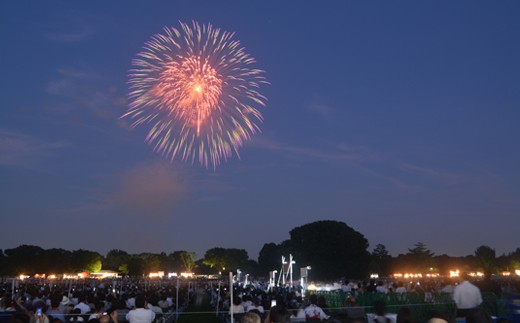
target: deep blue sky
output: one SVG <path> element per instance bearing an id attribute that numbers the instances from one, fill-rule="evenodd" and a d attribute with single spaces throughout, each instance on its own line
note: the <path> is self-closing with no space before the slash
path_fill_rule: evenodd
<path id="1" fill-rule="evenodd" d="M 290 229 L 319 219 L 341 220 L 368 238 L 371 250 L 380 242 L 395 256 L 421 241 L 435 253 L 456 256 L 472 254 L 481 244 L 495 248 L 498 255 L 520 248 L 520 126 L 520 1 L 46 1 L 2 1 L 0 5 L 0 71 L 0 203 L 1 223 L 0 248 L 12 248 L 25 243 L 47 248 L 86 249 L 105 253 L 115 247 L 129 252 L 189 250 L 201 257 L 211 247 L 245 248 L 254 260 L 264 243 L 288 240 Z M 126 110 L 127 75 L 131 62 L 147 40 L 165 26 L 179 27 L 178 21 L 194 20 L 232 31 L 265 72 L 270 84 L 261 90 L 268 98 L 262 132 L 240 149 L 241 159 L 234 157 L 214 170 L 180 161 L 168 162 L 143 142 L 147 128 L 130 129 L 119 117 Z"/>

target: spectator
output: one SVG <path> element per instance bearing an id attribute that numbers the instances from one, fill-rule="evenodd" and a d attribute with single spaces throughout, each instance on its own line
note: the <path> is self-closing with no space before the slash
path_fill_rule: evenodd
<path id="1" fill-rule="evenodd" d="M 249 312 L 245 314 L 244 315 L 241 322 L 244 323 L 261 323 L 261 318 L 257 313 L 253 312 Z"/>
<path id="2" fill-rule="evenodd" d="M 271 309 L 269 313 L 264 321 L 264 323 L 289 323 L 291 322 L 289 310 L 288 312 L 287 308 L 283 305 L 276 305 L 271 308 Z"/>
<path id="3" fill-rule="evenodd" d="M 130 310 L 126 316 L 127 321 L 130 323 L 151 323 L 155 318 L 155 313 L 151 310 L 146 307 L 146 301 L 144 295 L 137 295 L 135 298 L 135 309 Z"/>
<path id="4" fill-rule="evenodd" d="M 80 309 L 81 314 L 84 315 L 90 313 L 91 309 L 90 306 L 85 303 L 85 297 L 83 294 L 79 294 L 81 295 L 78 295 L 78 304 L 74 306 L 74 309 Z"/>
<path id="5" fill-rule="evenodd" d="M 68 323 L 77 323 L 84 322 L 84 319 L 81 314 L 81 310 L 78 308 L 74 308 L 76 309 L 73 309 L 67 320 Z"/>
<path id="6" fill-rule="evenodd" d="M 230 315 L 231 313 L 236 314 L 240 314 L 245 312 L 244 307 L 242 304 L 242 299 L 236 295 L 233 298 L 233 303 L 229 311 Z"/>
<path id="7" fill-rule="evenodd" d="M 478 307 L 482 302 L 482 298 L 481 293 L 478 287 L 469 282 L 469 277 L 467 274 L 463 274 L 463 282 L 455 287 L 453 294 L 453 299 L 456 305 L 457 309 L 457 317 L 466 317 L 469 312 L 473 309 Z"/>
<path id="8" fill-rule="evenodd" d="M 61 299 L 59 294 L 55 294 L 50 297 L 50 301 L 51 305 L 49 309 L 47 310 L 46 315 L 54 319 L 56 319 L 62 322 L 63 323 L 65 323 L 65 316 L 64 312 L 60 307 L 60 303 Z"/>
<path id="9" fill-rule="evenodd" d="M 309 299 L 310 303 L 310 305 L 305 308 L 304 311 L 307 320 L 308 319 L 318 319 L 322 320 L 329 319 L 330 316 L 329 316 L 325 313 L 321 307 L 317 306 L 317 298 L 316 294 L 312 294 Z"/>
<path id="10" fill-rule="evenodd" d="M 376 315 L 373 320 L 374 323 L 390 323 L 390 319 L 386 317 L 386 305 L 383 301 L 379 300 L 378 300 L 374 302 L 374 311 Z"/>

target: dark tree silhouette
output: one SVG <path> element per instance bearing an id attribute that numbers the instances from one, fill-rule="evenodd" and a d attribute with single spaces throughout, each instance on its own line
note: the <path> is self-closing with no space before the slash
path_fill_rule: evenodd
<path id="1" fill-rule="evenodd" d="M 386 276 L 390 274 L 389 270 L 390 262 L 392 258 L 387 250 L 385 245 L 381 244 L 377 244 L 374 249 L 371 255 L 371 271 L 379 274 L 383 276 Z"/>
<path id="2" fill-rule="evenodd" d="M 242 249 L 228 248 L 213 248 L 206 251 L 203 261 L 205 265 L 209 266 L 217 271 L 235 271 L 238 269 L 243 269 L 248 266 L 248 262 L 249 258 L 246 250 Z"/>
<path id="3" fill-rule="evenodd" d="M 129 277 L 130 276 L 140 276 L 144 275 L 145 264 L 145 260 L 142 258 L 138 256 L 133 256 L 129 259 L 128 264 L 126 269 L 127 269 Z"/>
<path id="4" fill-rule="evenodd" d="M 475 252 L 475 255 L 483 271 L 486 275 L 489 275 L 495 273 L 496 269 L 496 255 L 495 250 L 488 246 L 482 246 L 478 247 Z"/>
<path id="5" fill-rule="evenodd" d="M 6 249 L 5 254 L 7 257 L 9 262 L 8 267 L 8 273 L 17 275 L 22 273 L 30 275 L 44 272 L 45 266 L 41 261 L 43 257 L 44 253 L 44 249 L 40 247 L 31 245 L 21 245 L 12 249 Z"/>
<path id="6" fill-rule="evenodd" d="M 131 256 L 125 251 L 117 249 L 111 249 L 107 254 L 104 260 L 103 264 L 103 268 L 106 269 L 116 271 L 120 271 L 123 267 L 128 265 L 128 262 Z"/>
<path id="7" fill-rule="evenodd" d="M 88 272 L 96 272 L 102 269 L 102 257 L 99 253 L 86 250 L 80 249 L 72 252 L 71 259 L 71 266 L 74 272 L 80 272 L 84 271 Z"/>
<path id="8" fill-rule="evenodd" d="M 354 278 L 362 278 L 366 276 L 370 259 L 370 255 L 367 249 L 369 244 L 366 238 L 360 233 L 356 231 L 343 222 L 335 221 L 318 221 L 295 228 L 290 231 L 290 239 L 282 243 L 283 249 L 293 255 L 298 267 L 312 266 L 310 274 L 311 280 L 331 280 L 343 277 Z"/>
<path id="9" fill-rule="evenodd" d="M 269 272 L 274 270 L 278 270 L 281 266 L 281 258 L 283 254 L 283 251 L 281 246 L 274 243 L 266 243 L 262 248 L 259 253 L 258 260 L 259 269 L 265 272 Z"/>

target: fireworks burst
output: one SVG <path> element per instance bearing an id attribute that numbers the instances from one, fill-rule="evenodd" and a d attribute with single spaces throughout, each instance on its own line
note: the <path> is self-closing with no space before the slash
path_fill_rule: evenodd
<path id="1" fill-rule="evenodd" d="M 263 75 L 264 71 L 250 67 L 256 61 L 245 52 L 239 41 L 233 39 L 234 34 L 215 28 L 210 24 L 201 26 L 195 21 L 191 26 L 180 21 L 181 29 L 164 27 L 164 34 L 156 34 L 145 45 L 143 49 L 132 62 L 129 78 L 129 110 L 120 118 L 131 118 L 133 128 L 142 124 L 152 124 L 145 141 L 154 146 L 154 150 L 172 159 L 179 157 L 192 163 L 196 160 L 207 168 L 210 164 L 215 168 L 223 160 L 230 158 L 234 153 L 239 157 L 238 149 L 254 134 L 261 131 L 257 123 L 262 122 L 263 117 L 256 107 L 265 106 L 266 98 L 258 92 L 261 84 L 267 83 Z"/>

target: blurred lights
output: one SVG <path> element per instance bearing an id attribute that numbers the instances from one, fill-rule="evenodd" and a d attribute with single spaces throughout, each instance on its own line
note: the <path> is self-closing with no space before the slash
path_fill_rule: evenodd
<path id="1" fill-rule="evenodd" d="M 165 274 L 164 275 L 164 271 L 160 271 L 156 272 L 153 272 L 149 273 L 149 278 L 163 278 Z"/>
<path id="2" fill-rule="evenodd" d="M 449 275 L 449 277 L 453 278 L 458 277 L 460 277 L 460 272 L 457 268 L 457 270 L 450 270 Z"/>

